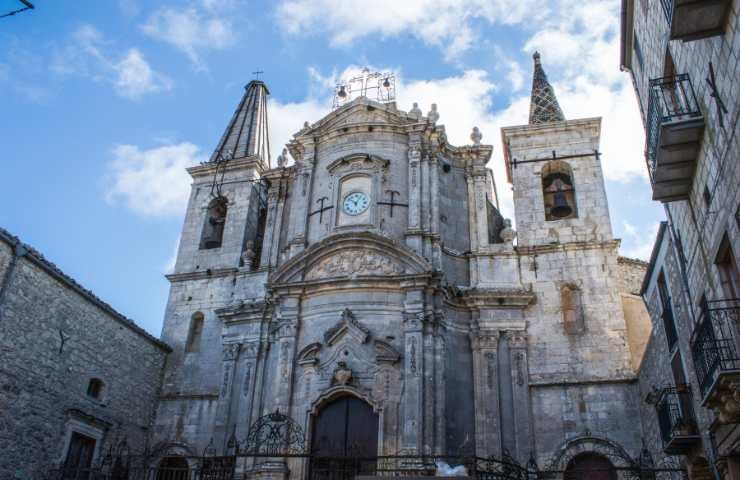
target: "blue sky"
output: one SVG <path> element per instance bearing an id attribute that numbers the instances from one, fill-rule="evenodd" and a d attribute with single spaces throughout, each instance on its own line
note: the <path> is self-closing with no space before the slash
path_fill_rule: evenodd
<path id="1" fill-rule="evenodd" d="M 622 239 L 622 254 L 647 258 L 662 214 L 659 204 L 651 201 L 643 154 L 644 138 L 636 101 L 627 74 L 618 69 L 618 2 L 593 0 L 378 0 L 374 2 L 339 0 L 159 0 L 59 1 L 35 0 L 36 10 L 0 19 L 0 143 L 3 147 L 0 225 L 38 249 L 63 270 L 155 335 L 159 335 L 169 286 L 163 275 L 173 260 L 190 182 L 184 168 L 205 159 L 215 146 L 254 71 L 260 70 L 272 93 L 269 113 L 274 159 L 291 134 L 330 111 L 333 84 L 356 73 L 364 66 L 397 74 L 398 106 L 408 110 L 415 101 L 425 113 L 435 101 L 452 144 L 466 144 L 473 125 L 481 128 L 484 143 L 494 144 L 493 168 L 504 213 L 512 216 L 510 187 L 505 183 L 499 127 L 527 123 L 532 51 L 538 50 L 566 117 L 602 116 L 602 157 L 615 235 Z M 17 8 L 18 0 L 0 0 L 0 13 Z"/>

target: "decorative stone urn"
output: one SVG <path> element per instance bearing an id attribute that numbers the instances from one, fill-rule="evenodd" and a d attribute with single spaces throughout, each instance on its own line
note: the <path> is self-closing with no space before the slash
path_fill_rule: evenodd
<path id="1" fill-rule="evenodd" d="M 345 362 L 339 361 L 336 368 L 335 367 L 333 378 L 336 385 L 348 385 L 352 377 L 352 372 Z"/>

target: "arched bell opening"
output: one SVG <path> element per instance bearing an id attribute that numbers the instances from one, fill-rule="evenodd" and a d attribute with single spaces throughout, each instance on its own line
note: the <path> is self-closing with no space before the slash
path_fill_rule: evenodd
<path id="1" fill-rule="evenodd" d="M 545 215 L 546 221 L 551 221 L 577 217 L 575 189 L 572 171 L 568 163 L 561 160 L 553 160 L 544 165 L 541 173 Z"/>

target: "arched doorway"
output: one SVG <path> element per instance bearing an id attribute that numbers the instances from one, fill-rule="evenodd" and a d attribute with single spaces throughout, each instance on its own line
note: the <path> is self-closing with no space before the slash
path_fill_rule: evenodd
<path id="1" fill-rule="evenodd" d="M 372 474 L 377 454 L 378 436 L 378 416 L 369 404 L 353 396 L 342 396 L 324 405 L 314 418 L 311 439 L 311 463 L 310 472 L 311 478 L 316 478 L 336 480 L 353 479 L 356 474 Z"/>
<path id="2" fill-rule="evenodd" d="M 166 456 L 160 462 L 157 471 L 156 480 L 188 480 L 189 476 L 189 466 L 187 460 L 181 456 Z"/>
<path id="3" fill-rule="evenodd" d="M 583 453 L 571 459 L 566 468 L 563 476 L 564 480 L 617 480 L 617 473 L 612 463 L 604 456 L 593 453 Z"/>

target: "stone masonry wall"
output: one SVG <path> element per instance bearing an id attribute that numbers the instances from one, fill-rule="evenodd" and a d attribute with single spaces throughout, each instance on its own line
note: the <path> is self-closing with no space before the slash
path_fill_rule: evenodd
<path id="1" fill-rule="evenodd" d="M 95 456 L 105 455 L 109 444 L 126 438 L 133 452 L 143 451 L 159 386 L 162 369 L 168 348 L 87 292 L 32 251 L 17 261 L 0 308 L 0 453 L 0 478 L 41 478 L 41 472 L 63 463 L 71 428 L 100 436 Z M 101 379 L 105 383 L 100 400 L 87 396 L 88 383 L 92 377 Z M 0 231 L 0 265 L 7 265 L 10 254 L 8 236 Z"/>

